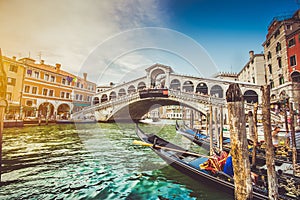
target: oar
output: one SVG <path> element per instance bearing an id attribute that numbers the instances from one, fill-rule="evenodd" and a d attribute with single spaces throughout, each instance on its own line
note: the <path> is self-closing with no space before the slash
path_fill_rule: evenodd
<path id="1" fill-rule="evenodd" d="M 162 146 L 156 145 L 155 144 L 155 148 L 158 148 L 167 150 L 174 151 L 187 154 L 200 157 L 205 157 L 209 158 L 212 156 L 203 155 L 199 154 L 186 151 L 176 149 Z M 148 143 L 141 141 L 135 140 L 134 139 L 133 144 L 138 145 L 152 147 L 154 147 L 154 145 L 150 143 Z"/>

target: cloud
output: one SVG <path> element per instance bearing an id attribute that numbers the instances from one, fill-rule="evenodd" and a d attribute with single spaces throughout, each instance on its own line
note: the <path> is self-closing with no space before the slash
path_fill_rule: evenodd
<path id="1" fill-rule="evenodd" d="M 162 11 L 158 9 L 160 4 L 155 0 L 141 1 L 143 0 L 129 0 L 125 1 L 111 0 L 48 0 L 50 1 L 31 0 L 23 1 L 11 0 L 9 1 L 0 1 L 0 43 L 4 55 L 22 57 L 28 56 L 30 51 L 30 57 L 38 60 L 40 54 L 46 63 L 53 64 L 58 62 L 62 64 L 63 69 L 74 73 L 78 72 L 81 65 L 92 50 L 99 44 L 115 34 L 128 29 L 147 26 L 160 26 L 164 24 L 162 16 Z"/>

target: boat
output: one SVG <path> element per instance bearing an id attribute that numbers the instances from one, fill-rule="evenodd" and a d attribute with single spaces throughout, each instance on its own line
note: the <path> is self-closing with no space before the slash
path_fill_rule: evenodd
<path id="1" fill-rule="evenodd" d="M 178 133 L 182 135 L 191 141 L 205 149 L 209 150 L 210 148 L 210 140 L 209 136 L 206 135 L 199 131 L 188 128 L 186 125 L 180 126 L 176 120 L 176 124 L 175 127 Z M 287 152 L 283 147 L 281 147 L 276 150 L 277 154 L 275 158 L 275 163 L 276 165 L 280 165 L 284 163 L 292 163 L 292 156 L 291 152 Z M 260 147 L 264 145 L 260 145 L 257 149 L 256 160 L 256 164 L 259 165 L 263 165 L 266 163 L 265 154 L 265 149 Z M 226 137 L 223 137 L 223 149 L 228 152 L 230 151 L 230 138 Z M 252 150 L 251 145 L 252 147 L 253 143 L 249 138 L 248 140 L 249 152 L 250 162 L 252 159 Z M 216 150 L 217 144 L 217 140 L 213 140 L 214 150 Z M 297 160 L 299 160 L 299 156 L 300 152 L 299 149 L 297 152 L 298 156 Z"/>
<path id="2" fill-rule="evenodd" d="M 176 169 L 180 172 L 198 181 L 203 182 L 228 193 L 234 196 L 234 182 L 233 177 L 227 174 L 222 171 L 217 171 L 213 172 L 205 169 L 201 169 L 200 166 L 206 163 L 209 159 L 209 157 L 204 155 L 200 155 L 194 152 L 192 152 L 181 147 L 171 143 L 156 135 L 152 134 L 145 134 L 137 125 L 136 131 L 137 135 L 142 141 L 144 146 L 148 146 L 160 157 L 168 164 Z M 298 189 L 300 181 L 296 181 L 297 185 L 291 185 L 289 186 L 295 188 L 299 193 L 293 194 L 289 194 L 293 190 L 291 189 L 283 187 L 289 183 L 287 183 L 289 179 L 286 180 L 282 178 L 279 180 L 280 188 L 279 186 L 280 199 L 284 199 L 288 200 L 295 199 L 300 199 L 300 189 Z M 257 183 L 258 184 L 253 186 L 253 199 L 268 199 L 266 184 L 261 178 Z"/>

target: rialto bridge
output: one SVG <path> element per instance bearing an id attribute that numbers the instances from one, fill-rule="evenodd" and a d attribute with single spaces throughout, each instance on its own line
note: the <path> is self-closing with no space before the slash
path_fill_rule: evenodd
<path id="1" fill-rule="evenodd" d="M 126 120 L 130 119 L 135 120 L 141 119 L 148 112 L 160 106 L 173 105 L 182 105 L 193 109 L 206 115 L 208 106 L 210 103 L 214 106 L 222 106 L 226 109 L 225 93 L 229 86 L 234 81 L 212 78 L 203 78 L 176 74 L 171 67 L 159 64 L 154 64 L 145 70 L 145 76 L 136 79 L 122 84 L 116 85 L 103 91 L 99 91 L 93 98 L 93 102 L 91 106 L 86 108 L 79 112 L 73 114 L 73 119 L 81 119 L 87 116 L 94 115 L 98 121 Z M 244 97 L 245 102 L 252 103 L 261 102 L 261 95 L 260 87 L 254 84 L 241 82 L 239 84 Z"/>

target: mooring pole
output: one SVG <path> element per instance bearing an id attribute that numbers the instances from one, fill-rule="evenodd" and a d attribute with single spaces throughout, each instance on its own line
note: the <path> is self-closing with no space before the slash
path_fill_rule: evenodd
<path id="1" fill-rule="evenodd" d="M 219 135 L 218 124 L 218 117 L 217 110 L 218 112 L 217 107 L 215 107 L 214 112 L 214 127 L 215 129 L 214 134 L 217 140 L 217 145 L 219 149 L 220 147 L 220 141 L 219 137 L 220 133 Z"/>
<path id="2" fill-rule="evenodd" d="M 0 181 L 1 183 L 2 165 L 2 140 L 3 136 L 4 118 L 5 110 L 7 106 L 6 96 L 7 86 L 7 78 L 6 73 L 5 73 L 2 59 L 2 55 L 1 48 L 0 49 Z"/>
<path id="3" fill-rule="evenodd" d="M 223 151 L 223 107 L 221 104 L 220 109 L 220 129 L 219 144 L 220 142 L 219 150 L 222 151 Z"/>
<path id="4" fill-rule="evenodd" d="M 235 187 L 235 200 L 247 200 L 253 198 L 253 191 L 251 177 L 250 165 L 248 151 L 247 137 L 246 132 L 245 113 L 243 100 L 243 96 L 238 84 L 234 83 L 229 85 L 229 87 L 226 93 L 227 106 L 228 110 L 230 130 L 231 150 L 232 159 L 233 163 L 234 179 Z"/>
<path id="5" fill-rule="evenodd" d="M 294 175 L 297 173 L 295 173 L 296 171 L 297 157 L 296 144 L 295 133 L 294 118 L 293 103 L 290 103 L 290 120 L 291 118 L 290 122 L 291 134 L 292 150 L 292 159 L 293 163 Z"/>
<path id="6" fill-rule="evenodd" d="M 213 155 L 214 154 L 213 147 L 213 133 L 212 129 L 213 123 L 213 118 L 212 113 L 213 113 L 212 109 L 212 105 L 210 103 L 209 108 L 209 128 L 210 144 L 210 155 Z"/>
<path id="7" fill-rule="evenodd" d="M 254 105 L 253 114 L 254 112 L 253 116 L 253 120 L 254 132 L 253 142 L 252 155 L 252 166 L 255 166 L 256 164 L 256 150 L 258 142 L 258 138 L 257 121 L 257 115 L 258 105 L 256 102 Z"/>
<path id="8" fill-rule="evenodd" d="M 270 85 L 264 85 L 266 86 L 261 86 L 262 94 L 262 117 L 264 132 L 264 137 L 266 144 L 266 163 L 267 167 L 268 187 L 268 195 L 269 199 L 273 199 L 276 200 L 279 198 L 278 195 L 278 183 L 276 175 L 275 167 L 274 154 L 274 149 L 272 141 L 271 133 L 271 129 L 270 100 Z"/>

